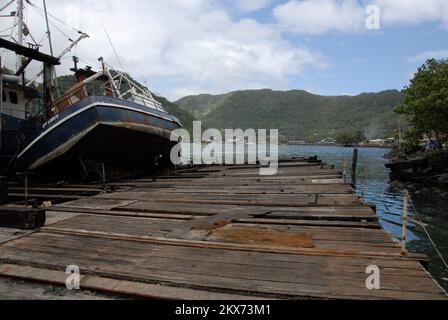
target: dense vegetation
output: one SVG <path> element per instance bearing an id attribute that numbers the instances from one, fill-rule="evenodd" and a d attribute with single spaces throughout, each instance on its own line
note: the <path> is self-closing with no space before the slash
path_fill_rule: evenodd
<path id="1" fill-rule="evenodd" d="M 391 170 L 391 179 L 395 184 L 402 185 L 409 190 L 432 194 L 438 194 L 442 197 L 446 197 L 446 191 L 448 187 L 448 153 L 447 149 L 448 137 L 448 59 L 437 60 L 431 59 L 420 67 L 410 82 L 409 86 L 405 87 L 403 103 L 395 110 L 399 113 L 405 115 L 409 124 L 409 128 L 406 133 L 405 141 L 389 155 L 390 161 L 388 165 Z M 426 147 L 423 141 L 427 142 Z"/>
<path id="2" fill-rule="evenodd" d="M 350 146 L 356 145 L 365 140 L 364 133 L 360 130 L 350 130 L 343 132 L 339 133 L 336 137 L 336 142 L 341 145 Z"/>
<path id="3" fill-rule="evenodd" d="M 441 150 L 448 142 L 448 60 L 438 60 L 432 59 L 427 61 L 424 65 L 420 67 L 414 77 L 411 81 L 409 86 L 404 89 L 404 103 L 395 110 L 399 113 L 406 115 L 410 128 L 407 133 L 407 141 L 410 146 L 416 148 L 418 147 L 422 138 L 426 137 L 433 140 L 433 145 Z"/>
<path id="4" fill-rule="evenodd" d="M 281 134 L 290 140 L 305 140 L 312 142 L 323 139 L 335 139 L 337 135 L 348 130 L 361 132 L 368 139 L 392 137 L 396 135 L 398 124 L 398 118 L 393 109 L 402 103 L 402 95 L 399 91 L 391 90 L 378 93 L 367 93 L 356 96 L 321 96 L 298 90 L 283 92 L 264 89 L 266 90 L 239 91 L 221 95 L 205 95 L 191 96 L 180 99 L 176 103 L 190 111 L 199 119 L 203 120 L 205 127 L 211 127 L 220 129 L 229 128 L 246 128 L 262 129 L 279 128 Z"/>
<path id="5" fill-rule="evenodd" d="M 188 111 L 182 108 L 178 105 L 175 103 L 171 102 L 165 98 L 154 95 L 155 99 L 160 102 L 168 113 L 177 117 L 181 122 L 184 128 L 188 130 L 191 134 L 193 127 L 193 121 L 195 121 L 195 119 L 193 115 Z"/>

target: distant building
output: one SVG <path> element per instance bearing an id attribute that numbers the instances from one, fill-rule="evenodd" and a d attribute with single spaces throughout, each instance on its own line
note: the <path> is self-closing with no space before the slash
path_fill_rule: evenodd
<path id="1" fill-rule="evenodd" d="M 291 141 L 290 140 L 289 145 L 306 145 L 306 141 Z"/>
<path id="2" fill-rule="evenodd" d="M 372 140 L 369 140 L 369 143 L 373 145 L 383 146 L 385 145 L 387 141 L 384 139 L 376 139 Z"/>

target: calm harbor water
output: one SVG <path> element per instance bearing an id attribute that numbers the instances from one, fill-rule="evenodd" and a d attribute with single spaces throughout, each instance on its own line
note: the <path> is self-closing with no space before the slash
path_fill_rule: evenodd
<path id="1" fill-rule="evenodd" d="M 408 231 L 408 250 L 417 253 L 428 254 L 432 259 L 429 268 L 430 272 L 444 288 L 448 290 L 448 271 L 434 249 L 420 224 L 415 222 L 419 218 L 426 226 L 429 233 L 446 260 L 448 256 L 448 199 L 437 197 L 425 196 L 412 197 L 419 216 L 412 209 L 410 213 L 411 220 Z M 386 162 L 385 156 L 389 151 L 388 149 L 370 148 L 359 148 L 358 175 L 356 187 L 357 193 L 362 194 L 359 176 L 363 167 L 366 180 L 365 192 L 366 202 L 377 204 L 377 213 L 383 227 L 394 235 L 397 239 L 401 239 L 402 227 L 403 195 L 400 190 L 392 189 L 389 182 L 389 171 L 384 166 Z M 344 172 L 344 160 L 351 167 L 353 148 L 318 146 L 279 146 L 279 152 L 281 157 L 313 155 L 330 164 L 334 164 L 339 171 Z"/>
<path id="2" fill-rule="evenodd" d="M 408 226 L 408 237 L 407 249 L 412 252 L 426 254 L 432 259 L 429 268 L 430 273 L 437 279 L 438 283 L 448 290 L 448 271 L 434 249 L 424 230 L 418 221 L 422 221 L 426 226 L 428 232 L 447 261 L 448 257 L 448 200 L 436 196 L 431 197 L 426 196 L 414 196 L 412 199 L 419 215 L 412 209 L 409 213 L 410 219 Z M 389 178 L 389 171 L 385 166 L 386 161 L 385 157 L 390 150 L 378 148 L 359 148 L 356 191 L 360 196 L 362 192 L 360 180 L 361 169 L 364 173 L 365 181 L 365 194 L 366 202 L 376 204 L 378 217 L 382 226 L 394 236 L 397 240 L 401 240 L 402 230 L 403 198 L 403 191 L 391 188 Z M 344 163 L 346 163 L 348 174 L 348 182 L 351 178 L 350 171 L 353 153 L 353 148 L 348 148 L 332 146 L 284 146 L 279 146 L 279 158 L 287 158 L 305 156 L 315 156 L 327 163 L 335 166 L 340 172 L 344 171 Z M 182 146 L 184 161 L 192 158 L 186 151 L 190 149 L 193 154 L 198 154 L 187 144 Z"/>

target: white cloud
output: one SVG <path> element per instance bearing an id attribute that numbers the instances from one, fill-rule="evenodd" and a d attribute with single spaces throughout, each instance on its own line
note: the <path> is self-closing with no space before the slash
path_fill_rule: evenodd
<path id="1" fill-rule="evenodd" d="M 80 8 L 79 23 L 80 28 L 92 37 L 82 42 L 74 53 L 84 60 L 98 65 L 97 58 L 102 55 L 109 62 L 117 66 L 117 61 L 108 42 L 102 26 L 104 23 L 125 68 L 140 81 L 147 81 L 151 89 L 167 96 L 172 99 L 178 98 L 184 93 L 222 92 L 237 89 L 287 86 L 291 78 L 300 74 L 306 67 L 326 68 L 326 59 L 321 53 L 293 44 L 284 38 L 276 26 L 268 24 L 263 24 L 251 19 L 235 20 L 223 6 L 207 0 L 168 0 L 164 1 L 118 0 L 107 1 L 107 5 L 102 1 L 80 0 L 47 0 L 49 10 L 64 21 L 74 21 L 77 14 L 76 8 Z M 28 12 L 30 17 L 36 16 L 29 21 L 30 28 L 36 31 L 36 38 L 41 38 L 45 31 L 42 17 L 35 15 L 31 7 Z M 53 28 L 55 52 L 61 52 L 68 43 L 67 39 Z M 67 71 L 71 64 L 71 59 L 64 59 L 63 70 Z M 72 38 L 76 37 L 76 33 L 67 31 Z M 41 49 L 48 52 L 48 48 Z"/>
<path id="2" fill-rule="evenodd" d="M 152 89 L 173 99 L 188 94 L 208 92 L 214 93 L 240 89 L 266 88 L 281 89 L 288 88 L 308 68 L 324 68 L 328 65 L 326 57 L 321 53 L 291 41 L 283 34 L 285 30 L 302 34 L 321 34 L 331 32 L 349 33 L 365 31 L 365 5 L 373 3 L 382 7 L 382 23 L 385 27 L 397 25 L 410 25 L 431 22 L 448 23 L 448 0 L 428 0 L 424 1 L 410 0 L 290 0 L 276 6 L 272 13 L 276 20 L 272 23 L 262 23 L 252 19 L 237 19 L 230 14 L 235 8 L 243 12 L 252 12 L 271 5 L 271 0 L 236 0 L 231 8 L 225 6 L 222 1 L 196 0 L 126 0 L 93 1 L 89 0 L 46 0 L 50 11 L 68 23 L 78 25 L 84 31 L 90 34 L 91 38 L 82 42 L 72 53 L 98 67 L 97 57 L 102 56 L 113 65 L 118 63 L 104 33 L 103 23 L 111 37 L 125 68 L 140 81 L 146 82 Z M 30 8 L 27 13 L 29 26 L 37 40 L 41 40 L 45 32 L 43 19 Z M 52 26 L 55 52 L 60 52 L 69 44 L 66 37 L 62 35 Z M 12 20 L 5 18 L 0 20 L 0 30 L 5 29 Z M 71 59 L 67 57 L 61 70 L 66 73 L 71 65 Z M 73 40 L 78 34 L 64 28 Z M 431 52 L 423 57 L 413 57 L 423 61 L 426 56 L 439 56 Z M 48 52 L 46 41 L 42 51 Z M 40 1 L 31 1 L 40 6 Z"/>
<path id="3" fill-rule="evenodd" d="M 448 0 L 427 0 L 423 1 L 419 0 L 375 0 L 374 3 L 382 8 L 382 19 L 385 24 L 392 25 L 415 25 L 427 22 L 440 22 L 447 26 L 448 26 Z"/>
<path id="4" fill-rule="evenodd" d="M 277 6 L 274 10 L 274 15 L 279 22 L 290 30 L 298 33 L 313 34 L 320 34 L 333 31 L 346 32 L 355 32 L 360 30 L 364 24 L 365 18 L 365 11 L 361 5 L 355 0 L 308 0 L 302 1 L 292 0 L 284 4 Z"/>
<path id="5" fill-rule="evenodd" d="M 406 60 L 409 63 L 423 63 L 427 60 L 432 58 L 437 59 L 447 59 L 448 57 L 448 49 L 444 50 L 430 51 L 427 51 L 411 57 L 407 57 Z"/>
<path id="6" fill-rule="evenodd" d="M 367 15 L 366 11 L 367 5 L 377 5 L 381 11 L 381 27 L 417 25 L 424 23 L 432 22 L 439 23 L 448 29 L 448 0 L 373 0 L 369 1 L 351 0 L 291 0 L 283 4 L 277 6 L 274 10 L 274 15 L 278 22 L 287 30 L 302 34 L 322 34 L 330 32 L 352 33 L 362 31 L 367 32 L 365 25 Z"/>

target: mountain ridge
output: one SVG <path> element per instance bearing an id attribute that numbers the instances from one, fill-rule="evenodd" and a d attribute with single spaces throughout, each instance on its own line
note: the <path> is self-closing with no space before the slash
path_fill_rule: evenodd
<path id="1" fill-rule="evenodd" d="M 179 99 L 175 103 L 190 112 L 198 119 L 203 121 L 205 127 L 211 127 L 219 129 L 229 128 L 279 129 L 281 134 L 291 140 L 297 139 L 310 141 L 329 138 L 333 138 L 339 133 L 350 130 L 362 130 L 367 138 L 389 137 L 394 136 L 398 125 L 398 115 L 394 113 L 394 108 L 401 104 L 403 96 L 399 90 L 386 90 L 379 92 L 368 92 L 353 96 L 348 95 L 332 96 L 317 95 L 303 90 L 276 91 L 271 89 L 261 89 L 259 90 L 240 90 L 218 95 L 204 94 L 188 96 Z"/>

